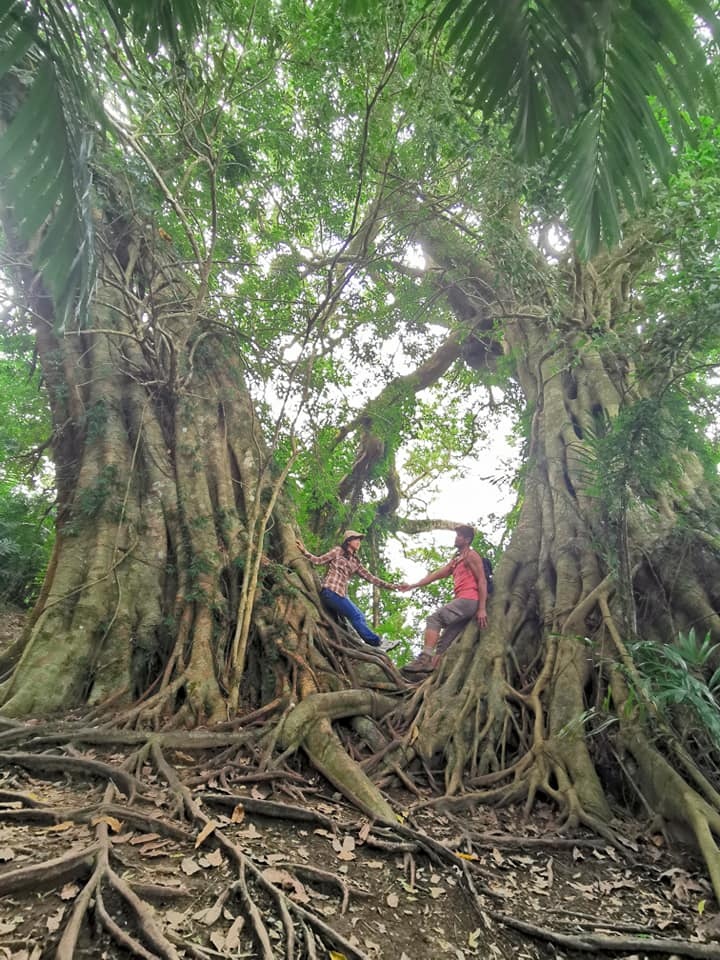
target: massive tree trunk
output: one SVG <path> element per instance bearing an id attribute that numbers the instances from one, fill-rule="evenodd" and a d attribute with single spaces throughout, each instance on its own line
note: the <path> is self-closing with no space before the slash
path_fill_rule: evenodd
<path id="1" fill-rule="evenodd" d="M 631 445 L 620 464 L 598 463 L 598 444 L 619 419 L 648 401 L 651 384 L 639 382 L 629 360 L 608 347 L 596 331 L 601 319 L 610 328 L 625 305 L 616 295 L 627 262 L 621 254 L 586 268 L 577 265 L 573 279 L 575 298 L 564 322 L 550 324 L 538 308 L 534 319 L 521 308 L 504 323 L 504 345 L 515 367 L 531 416 L 520 507 L 512 538 L 497 571 L 487 631 L 479 635 L 472 625 L 443 659 L 441 670 L 412 708 L 412 754 L 444 759 L 447 804 L 459 809 L 471 803 L 524 801 L 529 811 L 539 792 L 557 802 L 571 828 L 581 823 L 612 839 L 610 824 L 618 803 L 633 795 L 639 809 L 694 835 L 720 896 L 720 859 L 714 837 L 720 836 L 720 795 L 647 698 L 627 647 L 638 637 L 666 644 L 690 629 L 720 640 L 720 557 L 713 492 L 695 453 L 686 449 L 667 451 L 674 477 L 640 493 L 643 450 L 660 423 L 641 422 L 630 435 Z M 605 470 L 615 471 L 619 488 L 612 506 L 600 491 Z"/>
<path id="2" fill-rule="evenodd" d="M 295 547 L 296 532 L 283 488 L 287 473 L 268 446 L 242 371 L 242 356 L 231 332 L 201 314 L 202 299 L 159 239 L 149 241 L 146 227 L 117 218 L 102 231 L 104 251 L 90 323 L 86 329 L 57 333 L 46 298 L 30 271 L 25 275 L 26 293 L 36 319 L 38 351 L 52 409 L 58 489 L 57 543 L 43 590 L 20 647 L 6 656 L 6 678 L 0 689 L 3 714 L 9 717 L 47 716 L 79 708 L 129 723 L 195 726 L 258 710 L 277 716 L 279 727 L 265 738 L 291 751 L 302 747 L 316 767 L 358 805 L 383 821 L 393 820 L 392 810 L 376 787 L 348 757 L 329 721 L 357 714 L 382 717 L 395 703 L 372 690 L 396 690 L 400 678 L 392 664 L 352 643 L 345 649 L 320 605 L 314 575 Z M 343 699 L 347 668 L 363 687 L 354 698 Z"/>

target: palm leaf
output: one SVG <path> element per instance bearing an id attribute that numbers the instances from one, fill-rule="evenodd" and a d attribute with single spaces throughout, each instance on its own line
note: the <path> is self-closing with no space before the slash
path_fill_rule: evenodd
<path id="1" fill-rule="evenodd" d="M 707 0 L 449 0 L 442 10 L 435 29 L 448 28 L 448 44 L 455 47 L 465 87 L 475 106 L 487 114 L 496 111 L 512 123 L 512 141 L 520 159 L 528 162 L 557 149 L 558 168 L 563 175 L 570 223 L 581 254 L 591 257 L 601 243 L 610 244 L 620 239 L 623 210 L 633 210 L 644 198 L 654 175 L 666 178 L 673 168 L 675 151 L 690 135 L 689 119 L 697 116 L 701 97 L 715 98 L 706 52 L 695 28 L 698 17 L 716 33 L 717 15 Z M 667 118 L 669 133 L 663 132 L 652 105 L 659 105 Z"/>
<path id="2" fill-rule="evenodd" d="M 87 76 L 92 64 L 92 53 L 83 42 L 83 21 L 79 9 L 60 0 L 47 0 L 34 6 L 34 17 L 29 17 L 23 0 L 0 0 L 0 173 L 5 201 L 14 211 L 15 228 L 26 246 L 35 250 L 34 263 L 53 302 L 56 321 L 61 329 L 72 321 L 83 324 L 93 287 L 94 257 L 90 160 L 93 128 L 102 116 L 102 107 Z M 182 49 L 182 36 L 193 36 L 202 26 L 207 5 L 199 0 L 103 0 L 104 10 L 123 34 L 130 32 L 140 39 L 148 53 L 156 52 L 161 43 L 176 53 Z"/>

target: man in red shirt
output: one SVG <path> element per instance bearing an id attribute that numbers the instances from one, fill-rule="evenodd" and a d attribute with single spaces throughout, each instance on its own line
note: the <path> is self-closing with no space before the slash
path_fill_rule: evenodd
<path id="1" fill-rule="evenodd" d="M 474 527 L 462 525 L 456 528 L 455 546 L 457 553 L 449 563 L 402 589 L 412 589 L 423 586 L 452 575 L 454 582 L 454 597 L 453 601 L 433 612 L 428 619 L 425 630 L 423 651 L 402 670 L 412 674 L 431 672 L 437 665 L 436 649 L 442 632 L 441 652 L 445 651 L 474 616 L 481 630 L 487 626 L 487 583 L 481 556 L 471 546 L 475 533 Z"/>

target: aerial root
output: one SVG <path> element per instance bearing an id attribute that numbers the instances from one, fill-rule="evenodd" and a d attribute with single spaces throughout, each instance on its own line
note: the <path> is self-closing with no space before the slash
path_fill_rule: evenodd
<path id="1" fill-rule="evenodd" d="M 647 739 L 638 728 L 628 724 L 624 734 L 625 747 L 633 756 L 638 764 L 642 784 L 652 800 L 652 806 L 660 816 L 669 821 L 687 825 L 693 833 L 701 855 L 707 867 L 716 900 L 720 903 L 720 853 L 715 837 L 720 835 L 720 813 L 697 792 L 668 762 Z"/>

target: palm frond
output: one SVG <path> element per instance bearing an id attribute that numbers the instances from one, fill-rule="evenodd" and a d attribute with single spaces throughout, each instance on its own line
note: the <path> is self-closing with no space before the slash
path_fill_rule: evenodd
<path id="1" fill-rule="evenodd" d="M 94 130 L 102 116 L 102 107 L 87 75 L 93 59 L 83 37 L 83 23 L 77 8 L 58 0 L 47 0 L 33 6 L 34 16 L 29 16 L 23 0 L 0 0 L 0 175 L 6 202 L 13 208 L 16 230 L 24 243 L 35 251 L 34 263 L 52 300 L 57 324 L 61 329 L 71 322 L 83 323 L 93 286 L 94 258 L 90 160 Z M 207 4 L 192 0 L 103 0 L 104 10 L 123 33 L 130 32 L 139 38 L 150 55 L 162 44 L 177 53 L 182 49 L 182 38 L 194 35 L 203 24 Z"/>
<path id="2" fill-rule="evenodd" d="M 565 184 L 570 224 L 582 255 L 591 257 L 601 243 L 612 244 L 620 237 L 623 209 L 631 211 L 643 200 L 654 177 L 666 178 L 673 167 L 675 151 L 689 137 L 689 119 L 697 116 L 702 97 L 713 103 L 714 87 L 697 21 L 703 21 L 715 35 L 718 27 L 718 15 L 706 0 L 447 0 L 435 29 L 448 28 L 448 44 L 455 47 L 465 87 L 475 106 L 486 113 L 497 111 L 512 123 L 512 141 L 520 159 L 529 162 L 560 147 L 559 164 Z M 667 131 L 658 121 L 654 107 L 659 106 L 667 119 Z"/>
<path id="3" fill-rule="evenodd" d="M 34 266 L 41 273 L 46 288 L 53 300 L 57 324 L 63 328 L 75 313 L 85 309 L 92 285 L 93 265 L 92 224 L 89 207 L 90 179 L 88 160 L 89 136 L 79 125 L 72 107 L 74 95 L 68 94 L 66 77 L 39 42 L 38 21 L 25 16 L 24 5 L 5 1 L 0 8 L 0 22 L 7 25 L 0 41 L 0 90 L 2 94 L 2 135 L 0 139 L 0 176 L 6 201 L 13 207 L 15 228 L 28 249 L 34 249 Z"/>

